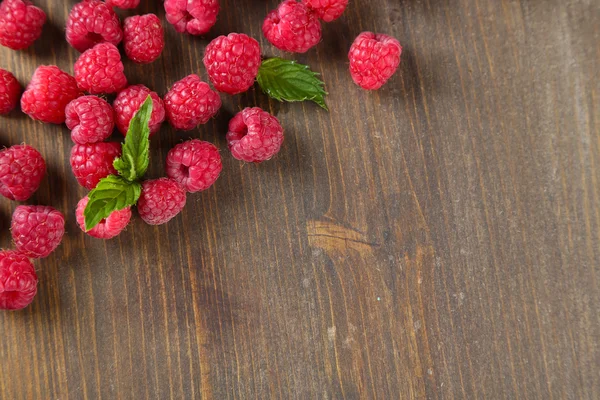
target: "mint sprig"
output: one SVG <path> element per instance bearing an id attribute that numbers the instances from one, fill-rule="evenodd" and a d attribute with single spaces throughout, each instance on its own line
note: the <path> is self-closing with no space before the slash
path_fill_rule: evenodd
<path id="1" fill-rule="evenodd" d="M 319 74 L 312 71 L 309 66 L 298 63 L 294 61 L 277 58 L 271 58 L 262 62 L 257 78 L 258 84 L 265 93 L 271 97 L 279 101 L 297 102 L 302 101 L 309 100 L 314 102 L 326 110 L 329 110 L 325 102 L 325 97 L 328 93 L 324 89 L 324 82 L 318 78 Z"/>
<path id="2" fill-rule="evenodd" d="M 113 165 L 120 175 L 113 175 L 103 178 L 93 190 L 88 195 L 89 200 L 84 211 L 84 222 L 86 231 L 92 229 L 102 220 L 109 217 L 111 213 L 135 205 L 140 197 L 142 188 L 140 181 L 147 170 L 149 163 L 149 139 L 150 133 L 149 122 L 152 112 L 153 104 L 149 95 L 132 119 L 122 147 L 122 155 L 114 161 Z"/>

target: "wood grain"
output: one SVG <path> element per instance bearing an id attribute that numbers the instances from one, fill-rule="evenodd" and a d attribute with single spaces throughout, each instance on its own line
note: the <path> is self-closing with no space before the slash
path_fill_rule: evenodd
<path id="1" fill-rule="evenodd" d="M 34 304 L 22 312 L 0 312 L 0 399 L 270 399 L 600 399 L 600 134 L 599 129 L 600 3 L 590 0 L 353 0 L 343 18 L 324 27 L 324 41 L 313 51 L 293 57 L 320 72 L 328 87 L 329 114 L 312 104 L 278 104 L 256 90 L 235 97 L 222 95 L 224 105 L 216 119 L 190 133 L 176 132 L 166 125 L 152 143 L 150 177 L 163 176 L 165 154 L 175 143 L 196 136 L 221 147 L 225 170 L 216 185 L 205 193 L 190 195 L 183 214 L 163 227 L 148 227 L 136 216 L 125 234 L 105 242 L 86 237 L 76 226 L 73 209 L 85 191 L 78 186 L 67 163 L 71 144 L 67 127 L 38 124 L 17 111 L 0 120 L 1 145 L 25 142 L 39 148 L 48 162 L 49 174 L 30 203 L 52 205 L 67 213 L 67 236 L 56 254 L 36 263 L 41 283 Z M 223 0 L 218 24 L 205 39 L 182 36 L 166 25 L 167 47 L 162 58 L 147 67 L 125 62 L 130 83 L 143 83 L 164 95 L 172 83 L 193 72 L 207 78 L 200 58 L 209 39 L 232 31 L 245 32 L 260 40 L 265 56 L 280 55 L 261 35 L 261 22 L 276 0 Z M 224 138 L 229 118 L 243 107 L 258 105 L 276 114 L 286 129 L 286 144 L 275 160 L 259 165 L 244 165 L 229 156 Z M 382 90 L 370 94 L 352 85 L 345 56 L 354 37 L 365 29 L 393 34 L 404 46 L 402 69 Z M 74 1 L 34 0 L 50 17 L 42 39 L 25 52 L 0 49 L 0 67 L 13 71 L 24 85 L 39 64 L 56 64 L 70 72 L 78 54 L 63 41 L 66 16 Z M 1 200 L 2 247 L 10 247 L 10 216 L 17 203 Z M 164 20 L 161 2 L 143 1 L 138 12 L 155 12 Z"/>

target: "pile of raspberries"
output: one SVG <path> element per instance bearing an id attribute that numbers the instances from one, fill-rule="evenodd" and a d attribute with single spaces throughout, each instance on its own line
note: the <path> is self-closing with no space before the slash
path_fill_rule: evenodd
<path id="1" fill-rule="evenodd" d="M 261 51 L 258 41 L 244 34 L 234 33 L 216 38 L 206 47 L 203 60 L 213 88 L 194 74 L 177 81 L 163 97 L 144 85 L 129 85 L 118 46 L 122 42 L 122 52 L 135 63 L 148 64 L 159 58 L 165 45 L 162 21 L 154 14 L 138 15 L 126 18 L 122 23 L 113 8 L 136 8 L 141 0 L 85 0 L 72 6 L 66 26 L 66 41 L 81 54 L 75 63 L 73 75 L 53 66 L 38 66 L 24 92 L 12 73 L 0 68 L 0 115 L 10 113 L 20 102 L 21 110 L 33 119 L 46 123 L 68 125 L 73 143 L 69 164 L 79 184 L 91 191 L 103 177 L 116 173 L 112 162 L 121 155 L 121 143 L 107 141 L 115 127 L 125 136 L 131 120 L 148 96 L 152 98 L 153 108 L 149 124 L 151 135 L 158 134 L 165 119 L 176 130 L 188 131 L 208 122 L 221 108 L 220 92 L 233 95 L 249 90 L 255 82 L 261 63 Z M 0 250 L 0 309 L 22 309 L 32 302 L 37 290 L 37 277 L 30 259 L 46 257 L 60 244 L 64 233 L 65 221 L 63 214 L 50 206 L 17 206 L 13 216 L 11 229 L 15 250 Z M 140 217 L 150 225 L 164 224 L 176 216 L 185 206 L 187 194 L 205 190 L 215 183 L 222 170 L 221 156 L 216 146 L 204 141 L 193 139 L 174 146 L 166 157 L 166 178 L 144 181 L 137 207 Z M 268 41 L 278 49 L 294 53 L 304 53 L 322 41 L 321 21 L 330 22 L 340 17 L 348 6 L 348 0 L 285 0 L 265 18 L 262 30 Z M 259 163 L 270 159 L 279 152 L 284 138 L 283 129 L 277 118 L 259 108 L 245 108 L 232 118 L 226 137 L 233 158 L 251 163 Z M 375 90 L 385 84 L 398 68 L 402 48 L 397 40 L 387 35 L 363 32 L 356 38 L 349 52 L 350 72 L 354 82 L 366 90 Z M 27 145 L 16 145 L 0 152 L 0 194 L 11 200 L 25 201 L 36 191 L 46 172 L 46 162 L 37 150 Z M 16 50 L 28 48 L 39 38 L 46 20 L 46 13 L 28 0 L 3 0 L 0 4 L 0 45 Z M 216 22 L 220 9 L 219 0 L 164 0 L 166 19 L 176 31 L 193 35 L 204 35 Z M 112 239 L 125 229 L 132 215 L 130 208 L 114 212 L 86 233 L 97 238 Z M 88 202 L 88 195 L 77 204 L 75 215 L 79 226 L 85 231 L 83 212 Z M 116 95 L 111 105 L 103 96 Z"/>

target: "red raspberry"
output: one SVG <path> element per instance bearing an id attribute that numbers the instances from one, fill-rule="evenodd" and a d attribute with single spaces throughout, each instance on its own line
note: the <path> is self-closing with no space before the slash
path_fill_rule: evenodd
<path id="1" fill-rule="evenodd" d="M 21 98 L 21 110 L 32 118 L 47 123 L 62 124 L 65 120 L 65 108 L 67 104 L 82 94 L 78 87 L 75 78 L 55 66 L 41 66 L 36 69 L 31 80 Z"/>
<path id="2" fill-rule="evenodd" d="M 94 143 L 102 141 L 108 138 L 112 133 L 114 126 L 113 112 L 112 108 L 104 99 L 90 95 L 77 98 L 67 105 L 65 110 L 67 127 L 71 130 L 71 137 L 73 141 L 78 144 Z"/>
<path id="3" fill-rule="evenodd" d="M 24 255 L 16 251 L 8 251 L 4 250 L 0 252 L 0 309 L 9 310 L 20 310 L 31 304 L 37 292 L 37 287 L 38 279 L 33 265 L 29 259 Z"/>
<path id="4" fill-rule="evenodd" d="M 162 178 L 154 180 L 148 180 L 142 183 L 142 192 L 137 204 L 138 211 L 142 219 L 149 225 L 160 225 L 169 221 L 182 211 L 186 203 L 186 193 L 183 187 L 174 180 L 166 178 Z"/>
<path id="5" fill-rule="evenodd" d="M 221 106 L 221 100 L 218 94 L 210 89 L 210 86 L 206 83 L 201 81 L 197 75 L 192 74 L 175 83 L 169 92 L 164 96 L 164 100 L 167 117 L 170 123 L 174 128 L 185 131 L 194 129 L 197 125 L 206 123 L 216 114 Z"/>
<path id="6" fill-rule="evenodd" d="M 23 201 L 28 200 L 38 188 L 46 172 L 46 164 L 42 156 L 37 150 L 30 146 L 26 145 L 16 145 L 0 151 L 0 194 L 7 198 L 12 200 Z"/>
<path id="7" fill-rule="evenodd" d="M 355 40 L 351 47 L 349 54 L 351 76 L 356 84 L 365 89 L 370 90 L 375 90 L 383 86 L 396 71 L 400 63 L 400 57 L 402 52 L 402 48 L 400 44 L 395 38 L 382 34 L 377 34 L 370 32 L 362 32 Z"/>
<path id="8" fill-rule="evenodd" d="M 141 16 L 133 16 L 125 19 L 123 31 L 124 31 L 124 46 L 127 57 L 137 63 L 145 64 L 155 61 L 161 54 L 165 45 L 164 38 L 164 33 L 160 19 L 155 14 L 148 14 Z"/>
<path id="9" fill-rule="evenodd" d="M 177 32 L 186 32 L 192 35 L 202 35 L 208 32 L 216 22 L 220 7 L 219 0 L 166 0 L 164 4 L 167 21 L 172 24 Z"/>
<path id="10" fill-rule="evenodd" d="M 121 145 L 116 142 L 99 142 L 101 143 L 81 144 L 73 146 L 70 158 L 70 163 L 74 174 L 79 184 L 90 190 L 96 187 L 100 180 L 112 174 L 116 175 L 118 173 L 113 166 L 113 161 L 121 155 Z"/>
<path id="11" fill-rule="evenodd" d="M 140 1 L 141 0 L 106 0 L 106 4 L 123 9 L 131 9 L 135 8 L 139 5 Z"/>
<path id="12" fill-rule="evenodd" d="M 260 162 L 268 160 L 278 153 L 284 138 L 283 130 L 277 118 L 257 107 L 253 108 L 246 108 L 235 116 L 229 123 L 229 131 L 226 137 L 230 149 L 234 158 L 248 162 Z"/>
<path id="13" fill-rule="evenodd" d="M 11 72 L 0 68 L 0 115 L 7 114 L 15 108 L 19 101 L 22 89 L 20 84 Z"/>
<path id="14" fill-rule="evenodd" d="M 123 72 L 124 68 L 119 51 L 113 44 L 107 43 L 100 43 L 81 54 L 74 67 L 76 81 L 81 89 L 89 92 L 90 94 L 113 93 L 117 92 L 127 85 L 127 79 Z"/>
<path id="15" fill-rule="evenodd" d="M 15 210 L 12 217 L 11 232 L 13 240 L 17 249 L 25 255 L 31 258 L 42 258 L 46 257 L 56 249 L 61 242 L 65 231 L 65 222 L 63 214 L 52 207 L 46 206 L 18 206 Z"/>
<path id="16" fill-rule="evenodd" d="M 220 36 L 213 40 L 206 48 L 203 61 L 213 86 L 219 91 L 231 94 L 238 94 L 246 91 L 253 85 L 261 63 L 260 47 L 258 42 L 254 39 L 244 34 L 231 33 L 227 36 Z"/>
<path id="17" fill-rule="evenodd" d="M 132 213 L 130 207 L 117 211 L 112 212 L 107 218 L 103 219 L 100 223 L 90 230 L 85 231 L 84 216 L 84 211 L 89 199 L 87 195 L 78 202 L 76 210 L 76 220 L 81 230 L 82 230 L 92 237 L 103 239 L 110 239 L 120 234 L 127 226 L 131 218 Z"/>
<path id="18" fill-rule="evenodd" d="M 72 8 L 67 21 L 66 32 L 66 38 L 69 44 L 79 51 L 83 52 L 99 43 L 108 42 L 116 45 L 120 43 L 123 37 L 119 19 L 112 7 L 99 0 L 86 0 L 77 4 Z"/>
<path id="19" fill-rule="evenodd" d="M 322 34 L 320 22 L 316 14 L 310 10 L 303 4 L 299 3 L 295 0 L 285 0 L 280 4 L 278 8 L 267 15 L 262 28 L 265 36 L 274 46 L 281 50 L 291 52 L 300 53 L 304 53 L 320 42 Z"/>
<path id="20" fill-rule="evenodd" d="M 40 36 L 46 20 L 46 15 L 43 10 L 32 5 L 30 1 L 26 0 L 4 0 L 0 5 L 0 45 L 16 50 L 24 49 L 32 45 Z"/>
<path id="21" fill-rule="evenodd" d="M 319 18 L 325 22 L 330 22 L 337 19 L 342 15 L 346 8 L 348 4 L 349 0 L 303 0 L 303 2 L 307 7 L 315 12 Z"/>
<path id="22" fill-rule="evenodd" d="M 211 143 L 194 139 L 177 145 L 169 151 L 166 163 L 166 168 L 168 177 L 180 183 L 187 191 L 192 193 L 208 189 L 218 178 L 222 169 L 222 163 L 218 148 Z"/>
<path id="23" fill-rule="evenodd" d="M 116 123 L 119 130 L 123 135 L 126 135 L 129 127 L 130 121 L 150 94 L 153 104 L 153 108 L 149 124 L 151 136 L 159 131 L 162 124 L 165 118 L 165 108 L 162 100 L 157 93 L 152 91 L 143 85 L 134 85 L 128 87 L 120 92 L 113 103 Z"/>

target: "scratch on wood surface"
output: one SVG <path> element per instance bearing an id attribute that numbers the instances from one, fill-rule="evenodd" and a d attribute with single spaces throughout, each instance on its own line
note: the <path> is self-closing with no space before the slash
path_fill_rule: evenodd
<path id="1" fill-rule="evenodd" d="M 308 237 L 310 245 L 328 250 L 339 251 L 344 251 L 348 249 L 356 250 L 360 253 L 369 252 L 375 247 L 379 247 L 378 243 L 372 241 L 364 234 L 355 229 L 346 227 L 327 220 L 309 220 L 307 224 Z"/>

